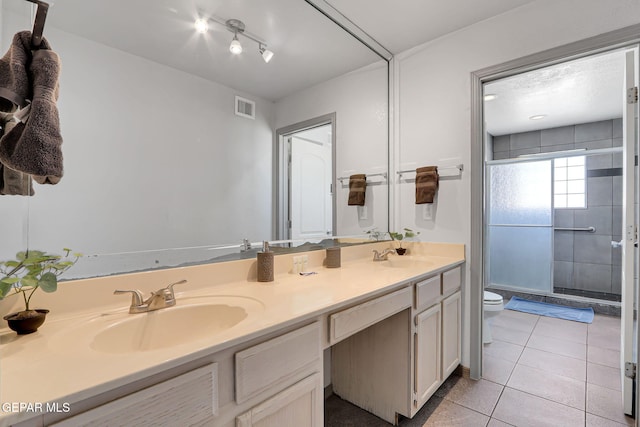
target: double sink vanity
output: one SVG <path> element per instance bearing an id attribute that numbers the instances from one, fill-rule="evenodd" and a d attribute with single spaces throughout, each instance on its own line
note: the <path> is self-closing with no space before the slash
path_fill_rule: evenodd
<path id="1" fill-rule="evenodd" d="M 292 274 L 293 254 L 275 256 L 275 281 L 265 283 L 256 281 L 256 262 L 252 259 L 63 282 L 56 293 L 34 296 L 34 306 L 52 310 L 46 322 L 35 334 L 19 336 L 7 329 L 0 329 L 0 426 L 167 425 L 294 427 L 323 425 L 325 389 L 395 424 L 399 415 L 412 417 L 460 363 L 461 329 L 461 286 L 464 257 L 464 244 L 412 243 L 406 256 L 389 255 L 387 260 L 373 261 L 372 251 L 390 247 L 387 241 L 342 248 L 342 268 L 324 267 L 325 250 L 308 252 L 308 270 L 317 273 L 306 276 Z M 175 306 L 142 313 L 129 314 L 129 295 L 112 295 L 115 289 L 140 289 L 145 296 L 167 284 L 187 280 L 175 287 Z"/>

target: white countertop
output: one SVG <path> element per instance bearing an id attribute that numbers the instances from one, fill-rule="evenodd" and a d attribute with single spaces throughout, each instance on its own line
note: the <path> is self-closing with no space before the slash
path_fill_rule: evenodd
<path id="1" fill-rule="evenodd" d="M 52 313 L 36 333 L 20 337 L 7 329 L 0 329 L 0 403 L 44 403 L 48 402 L 73 403 L 81 400 L 230 347 L 259 336 L 327 313 L 361 300 L 385 293 L 405 285 L 418 277 L 445 270 L 464 262 L 464 245 L 427 243 L 410 244 L 410 256 L 401 257 L 391 254 L 390 259 L 402 258 L 402 262 L 390 267 L 388 262 L 372 262 L 371 252 L 373 248 L 389 247 L 389 241 L 342 248 L 342 267 L 334 269 L 323 268 L 324 251 L 307 252 L 310 270 L 318 274 L 307 276 L 290 274 L 291 257 L 298 254 L 276 256 L 276 273 L 274 282 L 257 282 L 255 278 L 255 260 L 245 260 L 61 283 L 56 294 L 39 294 L 34 306 L 50 308 Z M 156 350 L 124 353 L 106 353 L 91 349 L 91 325 L 145 314 L 128 314 L 129 296 L 112 296 L 112 290 L 140 288 L 146 293 L 172 281 L 187 278 L 189 282 L 176 288 L 177 306 L 162 310 L 172 310 L 184 304 L 210 296 L 229 296 L 251 299 L 246 319 L 226 330 L 211 337 Z M 31 418 L 37 414 L 11 412 L 0 406 L 0 426 Z"/>

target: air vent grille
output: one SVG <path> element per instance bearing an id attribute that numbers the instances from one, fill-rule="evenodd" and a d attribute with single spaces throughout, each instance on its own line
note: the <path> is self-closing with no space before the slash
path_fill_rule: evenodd
<path id="1" fill-rule="evenodd" d="M 239 96 L 235 96 L 235 114 L 239 116 L 251 119 L 255 119 L 255 102 Z"/>

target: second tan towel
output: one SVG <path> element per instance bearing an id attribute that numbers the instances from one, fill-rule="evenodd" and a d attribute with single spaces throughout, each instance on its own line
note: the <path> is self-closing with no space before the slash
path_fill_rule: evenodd
<path id="1" fill-rule="evenodd" d="M 437 170 L 437 166 L 427 166 L 427 167 L 416 168 L 416 204 L 434 203 L 433 201 L 439 185 L 439 178 Z"/>
<path id="2" fill-rule="evenodd" d="M 355 174 L 350 176 L 349 181 L 349 189 L 348 206 L 365 206 L 366 179 L 366 174 Z"/>

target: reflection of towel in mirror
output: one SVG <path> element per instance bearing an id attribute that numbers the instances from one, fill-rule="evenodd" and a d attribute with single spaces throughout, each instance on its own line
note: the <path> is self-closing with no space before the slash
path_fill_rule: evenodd
<path id="1" fill-rule="evenodd" d="M 353 206 L 364 206 L 365 202 L 366 182 L 366 174 L 355 174 L 350 176 L 349 183 L 349 188 L 348 205 Z"/>
<path id="2" fill-rule="evenodd" d="M 31 177 L 27 174 L 14 170 L 0 163 L 0 194 L 5 195 L 28 195 L 30 196 L 34 194 Z M 13 114 L 0 112 L 0 137 L 4 133 L 10 131 L 17 123 L 13 118 Z"/>
<path id="3" fill-rule="evenodd" d="M 12 43 L 5 55 L 0 60 L 0 111 L 7 112 L 12 112 L 18 107 L 23 107 L 27 105 L 27 99 L 30 99 L 30 87 L 27 67 L 31 57 L 31 33 L 28 31 L 22 31 L 14 35 Z"/>
<path id="4" fill-rule="evenodd" d="M 31 175 L 35 181 L 41 184 L 57 184 L 63 175 L 63 161 L 61 148 L 62 138 L 60 133 L 59 116 L 56 104 L 58 94 L 58 79 L 60 68 L 59 56 L 54 52 L 48 49 L 48 44 L 44 38 L 40 49 L 33 52 L 29 70 L 30 85 L 33 89 L 33 95 L 28 116 L 0 138 L 0 162 L 11 168 Z"/>
<path id="5" fill-rule="evenodd" d="M 416 204 L 433 203 L 434 197 L 438 188 L 439 182 L 439 178 L 436 166 L 420 167 L 416 169 Z"/>

